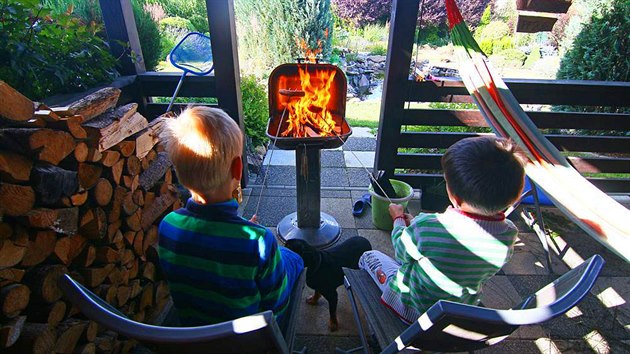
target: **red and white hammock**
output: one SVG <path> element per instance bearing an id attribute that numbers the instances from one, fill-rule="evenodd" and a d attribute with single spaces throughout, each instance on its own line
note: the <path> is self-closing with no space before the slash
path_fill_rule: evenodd
<path id="1" fill-rule="evenodd" d="M 447 13 L 452 40 L 460 65 L 460 74 L 466 87 L 489 125 L 494 130 L 496 135 L 514 140 L 525 152 L 529 159 L 525 167 L 527 175 L 547 194 L 554 204 L 586 232 L 625 260 L 630 262 L 630 211 L 594 186 L 576 171 L 560 153 L 539 131 L 521 107 L 503 81 L 492 68 L 487 58 L 468 29 L 454 0 L 446 0 Z"/>

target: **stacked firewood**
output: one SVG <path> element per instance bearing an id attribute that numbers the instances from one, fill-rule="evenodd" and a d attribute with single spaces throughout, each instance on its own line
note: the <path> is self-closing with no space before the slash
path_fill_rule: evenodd
<path id="1" fill-rule="evenodd" d="M 148 322 L 163 312 L 170 298 L 166 282 L 159 274 L 156 249 L 159 221 L 163 215 L 182 206 L 172 182 L 173 176 L 170 161 L 158 141 L 159 123 L 151 124 L 137 111 L 137 103 L 115 107 L 121 91 L 108 86 L 65 107 L 49 107 L 31 101 L 0 80 L 0 230 L 0 353 L 106 353 L 129 352 L 134 344 L 86 319 L 64 297 L 57 285 L 57 278 L 66 272 L 134 320 Z"/>

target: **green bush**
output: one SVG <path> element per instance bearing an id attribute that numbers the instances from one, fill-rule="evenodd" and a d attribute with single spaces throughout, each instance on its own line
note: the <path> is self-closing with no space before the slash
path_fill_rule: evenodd
<path id="1" fill-rule="evenodd" d="M 51 9 L 55 14 L 66 13 L 71 6 L 73 14 L 88 23 L 93 21 L 101 24 L 103 23 L 102 16 L 98 0 L 82 0 L 78 1 L 74 0 L 42 0 L 42 4 L 46 7 Z"/>
<path id="2" fill-rule="evenodd" d="M 389 24 L 382 25 L 384 24 L 369 24 L 364 26 L 362 30 L 362 37 L 370 42 L 374 42 L 387 41 L 389 34 Z"/>
<path id="3" fill-rule="evenodd" d="M 559 79 L 618 81 L 630 81 L 630 61 L 627 56 L 630 51 L 630 38 L 628 34 L 630 30 L 630 3 L 626 0 L 615 0 L 610 9 L 606 8 L 600 13 L 593 16 L 590 23 L 585 25 L 575 39 L 573 46 L 562 58 L 556 77 Z"/>
<path id="4" fill-rule="evenodd" d="M 428 44 L 438 46 L 443 46 L 447 45 L 449 40 L 448 29 L 443 25 L 427 25 L 419 29 L 417 35 L 416 33 L 417 40 L 420 45 L 424 44 Z"/>
<path id="5" fill-rule="evenodd" d="M 195 31 L 194 25 L 189 20 L 179 17 L 176 16 L 172 17 L 167 17 L 159 21 L 159 28 L 162 32 L 168 27 L 169 27 L 191 31 Z"/>
<path id="6" fill-rule="evenodd" d="M 160 33 L 157 25 L 148 12 L 143 8 L 141 0 L 133 0 L 132 3 L 141 48 L 146 69 L 149 71 L 155 70 L 161 59 L 161 52 Z"/>
<path id="7" fill-rule="evenodd" d="M 55 94 L 81 91 L 93 86 L 111 81 L 116 75 L 115 66 L 117 61 L 111 55 L 104 40 L 95 34 L 102 29 L 93 22 L 86 25 L 78 18 L 66 13 L 54 13 L 50 8 L 42 6 L 35 0 L 18 1 L 0 1 L 0 48 L 0 78 L 31 99 L 38 100 Z"/>
<path id="8" fill-rule="evenodd" d="M 259 83 L 254 75 L 249 75 L 241 78 L 242 101 L 245 131 L 247 135 L 251 138 L 254 146 L 262 145 L 268 141 L 266 134 L 266 125 L 269 118 L 269 112 L 267 95 L 264 84 Z"/>
<path id="9" fill-rule="evenodd" d="M 493 41 L 490 39 L 485 39 L 478 42 L 480 47 L 487 56 L 489 56 L 493 54 Z"/>
<path id="10" fill-rule="evenodd" d="M 204 33 L 207 33 L 209 28 L 207 18 L 207 14 L 205 0 L 146 0 L 147 3 L 152 3 L 161 5 L 165 12 L 170 16 L 175 16 L 190 20 L 196 31 Z"/>
<path id="11" fill-rule="evenodd" d="M 375 44 L 367 47 L 368 50 L 370 55 L 386 55 L 387 53 L 387 48 L 381 44 Z"/>
<path id="12" fill-rule="evenodd" d="M 527 57 L 525 53 L 524 54 L 521 50 L 515 49 L 505 49 L 495 54 L 497 54 L 502 56 L 508 61 L 514 62 L 516 66 L 522 66 L 525 61 Z"/>
<path id="13" fill-rule="evenodd" d="M 484 26 L 477 32 L 475 32 L 475 37 L 482 40 L 486 39 L 490 39 L 494 41 L 497 41 L 504 37 L 508 36 L 510 33 L 509 27 L 507 23 L 500 21 L 492 21 L 485 26 Z"/>

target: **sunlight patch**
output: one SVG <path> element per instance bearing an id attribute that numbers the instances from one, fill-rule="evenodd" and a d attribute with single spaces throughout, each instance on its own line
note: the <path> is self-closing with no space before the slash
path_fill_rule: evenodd
<path id="1" fill-rule="evenodd" d="M 608 308 L 620 306 L 626 303 L 625 299 L 619 294 L 611 287 L 609 287 L 595 296 Z"/>
<path id="2" fill-rule="evenodd" d="M 567 311 L 565 314 L 568 318 L 576 318 L 583 315 L 583 312 L 577 307 L 579 306 L 575 306 Z"/>
<path id="3" fill-rule="evenodd" d="M 540 352 L 546 354 L 561 354 L 561 352 L 555 344 L 555 343 L 548 338 L 539 338 L 535 340 L 535 343 Z"/>
<path id="4" fill-rule="evenodd" d="M 589 345 L 596 353 L 605 354 L 610 353 L 611 349 L 608 343 L 604 337 L 598 332 L 598 331 L 594 330 L 583 337 L 584 339 Z"/>
<path id="5" fill-rule="evenodd" d="M 239 334 L 246 333 L 257 330 L 266 326 L 267 324 L 266 320 L 265 320 L 264 316 L 260 315 L 255 315 L 236 319 L 232 321 L 233 325 L 233 332 Z"/>

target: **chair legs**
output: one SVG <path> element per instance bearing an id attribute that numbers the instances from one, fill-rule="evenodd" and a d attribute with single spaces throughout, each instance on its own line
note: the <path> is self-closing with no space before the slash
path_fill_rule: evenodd
<path id="1" fill-rule="evenodd" d="M 346 354 L 358 352 L 362 351 L 366 354 L 371 354 L 371 350 L 367 340 L 367 337 L 362 325 L 358 309 L 351 285 L 346 277 L 344 275 L 344 283 L 352 309 L 355 322 L 357 326 L 362 346 L 354 348 L 347 350 L 343 350 L 339 348 L 336 348 L 336 353 L 341 354 Z"/>

